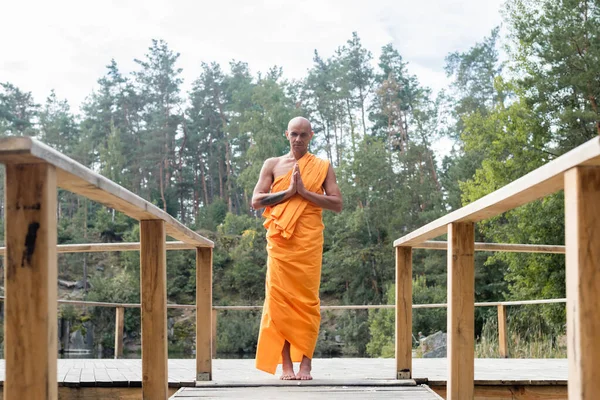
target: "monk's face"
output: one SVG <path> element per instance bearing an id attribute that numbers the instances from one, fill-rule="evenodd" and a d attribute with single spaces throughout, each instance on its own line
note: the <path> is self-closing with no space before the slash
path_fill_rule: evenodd
<path id="1" fill-rule="evenodd" d="M 291 148 L 293 152 L 298 153 L 304 153 L 308 151 L 308 147 L 309 143 L 312 138 L 314 133 L 311 128 L 310 124 L 307 120 L 299 119 L 297 120 L 292 120 L 288 126 L 288 130 L 285 132 Z"/>

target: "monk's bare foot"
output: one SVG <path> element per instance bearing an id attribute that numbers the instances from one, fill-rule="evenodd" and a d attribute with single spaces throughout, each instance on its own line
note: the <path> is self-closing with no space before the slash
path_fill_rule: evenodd
<path id="1" fill-rule="evenodd" d="M 288 370 L 284 369 L 281 376 L 280 375 L 280 380 L 295 380 L 296 378 L 296 376 L 292 368 Z"/>
<path id="2" fill-rule="evenodd" d="M 304 355 L 302 361 L 300 365 L 299 372 L 295 375 L 295 379 L 298 380 L 311 380 L 313 379 L 311 375 L 311 359 L 310 359 Z"/>
<path id="3" fill-rule="evenodd" d="M 285 340 L 284 346 L 282 352 L 282 374 L 280 377 L 281 380 L 295 380 L 296 376 L 294 372 L 293 365 L 290 354 L 290 343 Z"/>

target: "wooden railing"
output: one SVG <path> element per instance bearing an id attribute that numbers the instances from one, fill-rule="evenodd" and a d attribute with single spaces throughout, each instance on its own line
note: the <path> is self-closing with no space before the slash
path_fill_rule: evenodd
<path id="1" fill-rule="evenodd" d="M 5 232 L 6 250 L 5 281 L 5 346 L 6 372 L 4 386 L 4 399 L 57 399 L 57 253 L 61 248 L 57 246 L 57 187 L 62 188 L 103 204 L 140 221 L 140 256 L 142 359 L 142 391 L 144 399 L 167 399 L 167 337 L 166 272 L 166 235 L 196 248 L 197 380 L 210 380 L 212 372 L 211 355 L 212 256 L 213 242 L 187 228 L 164 211 L 120 186 L 34 139 L 27 137 L 9 137 L 0 139 L 0 162 L 6 165 L 5 192 Z"/>
<path id="2" fill-rule="evenodd" d="M 506 307 L 510 306 L 533 305 L 566 303 L 566 298 L 552 299 L 488 302 L 475 302 L 474 307 L 497 307 L 498 337 L 498 349 L 500 356 L 505 358 L 509 357 L 509 350 Z M 141 308 L 140 303 L 119 303 L 73 300 L 58 300 L 58 304 L 76 306 L 115 308 L 115 331 L 114 358 L 119 358 L 123 356 L 124 318 L 124 309 L 129 308 Z M 217 342 L 217 324 L 219 311 L 257 311 L 262 310 L 262 306 L 239 305 L 235 306 L 213 306 L 211 314 L 212 325 L 211 338 L 212 357 L 216 356 Z M 395 305 L 382 305 L 339 305 L 321 306 L 320 310 L 361 310 L 384 309 L 396 309 Z M 433 303 L 431 304 L 413 304 L 412 309 L 448 308 L 446 303 Z M 184 309 L 195 310 L 197 305 L 189 304 L 167 304 L 167 309 Z M 4 300 L 4 296 L 0 296 L 0 301 Z"/>
<path id="3" fill-rule="evenodd" d="M 567 305 L 567 330 L 569 377 L 569 399 L 594 399 L 600 392 L 600 380 L 596 377 L 600 368 L 600 342 L 596 339 L 600 328 L 600 224 L 600 137 L 597 137 L 496 191 L 466 206 L 432 222 L 395 241 L 396 255 L 396 366 L 398 378 L 410 378 L 412 374 L 411 336 L 412 316 L 412 249 L 423 246 L 424 241 L 448 233 L 448 243 L 435 245 L 448 250 L 448 364 L 447 399 L 473 399 L 474 379 L 474 251 L 478 250 L 474 240 L 474 223 L 495 216 L 564 189 L 565 203 L 565 237 Z M 550 248 L 551 252 L 561 252 L 556 248 Z"/>

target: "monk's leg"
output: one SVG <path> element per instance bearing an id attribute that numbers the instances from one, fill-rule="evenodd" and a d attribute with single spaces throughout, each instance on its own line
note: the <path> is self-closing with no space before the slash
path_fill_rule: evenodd
<path id="1" fill-rule="evenodd" d="M 305 356 L 303 356 L 302 362 L 301 362 L 298 374 L 296 374 L 296 379 L 299 380 L 311 380 L 313 379 L 311 375 L 311 359 Z"/>
<path id="2" fill-rule="evenodd" d="M 290 343 L 286 340 L 283 347 L 282 354 L 282 374 L 280 377 L 281 380 L 292 380 L 296 379 L 296 377 L 293 368 L 293 364 L 291 359 L 290 350 Z"/>

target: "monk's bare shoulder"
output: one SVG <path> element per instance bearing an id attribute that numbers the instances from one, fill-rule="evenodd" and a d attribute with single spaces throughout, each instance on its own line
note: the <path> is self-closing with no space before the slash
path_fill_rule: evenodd
<path id="1" fill-rule="evenodd" d="M 274 171 L 279 163 L 280 162 L 279 157 L 272 157 L 270 158 L 269 158 L 264 161 L 262 169 L 263 169 L 263 172 L 273 175 Z"/>

